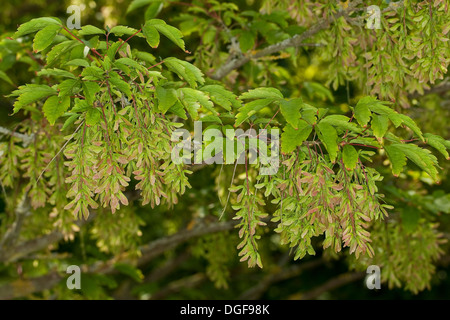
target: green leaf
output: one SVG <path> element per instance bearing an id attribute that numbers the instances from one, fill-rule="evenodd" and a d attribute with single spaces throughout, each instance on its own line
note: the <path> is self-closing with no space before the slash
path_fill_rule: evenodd
<path id="1" fill-rule="evenodd" d="M 214 115 L 207 115 L 199 119 L 203 122 L 211 122 L 221 124 L 223 124 L 220 118 Z"/>
<path id="2" fill-rule="evenodd" d="M 113 267 L 121 273 L 128 276 L 134 280 L 138 282 L 142 282 L 144 278 L 144 277 L 141 271 L 137 268 L 131 265 L 123 263 L 116 263 Z"/>
<path id="3" fill-rule="evenodd" d="M 347 170 L 351 170 L 355 169 L 358 161 L 358 153 L 354 147 L 351 145 L 347 144 L 343 146 L 342 153 L 343 162 Z"/>
<path id="4" fill-rule="evenodd" d="M 360 100 L 361 105 L 366 105 L 370 110 L 371 112 L 376 113 L 380 115 L 385 115 L 389 117 L 389 118 L 395 126 L 396 127 L 400 126 L 403 122 L 403 121 L 399 114 L 394 110 L 387 106 L 388 102 L 385 102 L 377 100 L 377 98 L 368 96 Z"/>
<path id="5" fill-rule="evenodd" d="M 450 141 L 448 141 L 441 137 L 437 135 L 429 134 L 431 133 L 426 133 L 424 136 L 426 143 L 437 150 L 448 160 L 450 160 L 450 157 L 448 151 L 447 153 L 447 149 L 450 149 Z"/>
<path id="6" fill-rule="evenodd" d="M 239 113 L 236 115 L 236 119 L 235 126 L 239 126 L 241 124 L 257 112 L 268 105 L 274 101 L 273 99 L 260 99 L 249 102 L 242 107 L 239 109 Z"/>
<path id="7" fill-rule="evenodd" d="M 1 79 L 12 85 L 14 85 L 12 81 L 6 73 L 0 70 L 0 79 Z"/>
<path id="8" fill-rule="evenodd" d="M 385 135 L 388 129 L 389 120 L 387 116 L 385 115 L 378 115 L 374 114 L 372 117 L 371 127 L 375 136 L 376 137 L 380 139 L 381 138 Z"/>
<path id="9" fill-rule="evenodd" d="M 288 101 L 284 100 L 280 100 L 280 109 L 281 113 L 285 119 L 294 129 L 298 129 L 297 124 L 300 117 L 300 109 L 302 108 L 303 104 L 303 100 L 300 98 L 295 98 L 297 99 L 292 99 Z"/>
<path id="10" fill-rule="evenodd" d="M 147 8 L 144 15 L 145 20 L 153 19 L 154 18 L 158 15 L 163 8 L 163 1 L 161 0 L 157 0 L 155 1 L 147 7 Z"/>
<path id="11" fill-rule="evenodd" d="M 55 45 L 47 55 L 47 68 L 51 67 L 54 64 L 67 53 L 72 50 L 75 46 L 80 45 L 80 43 L 75 40 L 68 40 Z"/>
<path id="12" fill-rule="evenodd" d="M 178 98 L 175 90 L 171 88 L 167 89 L 161 86 L 157 86 L 155 90 L 156 96 L 158 100 L 159 104 L 159 111 L 163 113 L 164 114 L 178 101 Z"/>
<path id="13" fill-rule="evenodd" d="M 64 123 L 62 129 L 61 127 L 61 131 L 63 131 L 65 130 L 76 121 L 79 117 L 79 115 L 77 114 L 72 114 Z"/>
<path id="14" fill-rule="evenodd" d="M 403 114 L 398 114 L 404 125 L 408 127 L 410 129 L 423 141 L 424 141 L 424 138 L 421 130 L 413 120 L 409 117 Z"/>
<path id="15" fill-rule="evenodd" d="M 98 124 L 100 122 L 101 118 L 101 111 L 96 108 L 92 108 L 87 111 L 85 119 L 87 125 L 90 126 L 94 126 Z"/>
<path id="16" fill-rule="evenodd" d="M 58 90 L 59 92 L 58 96 L 61 97 L 68 95 L 72 95 L 76 93 L 80 90 L 81 86 L 80 80 L 76 79 L 68 79 L 63 81 L 58 85 Z"/>
<path id="17" fill-rule="evenodd" d="M 58 33 L 62 28 L 62 26 L 55 24 L 50 24 L 41 30 L 37 32 L 34 38 L 33 43 L 33 47 L 34 51 L 38 52 L 41 51 L 45 49 L 51 44 Z"/>
<path id="18" fill-rule="evenodd" d="M 70 102 L 71 100 L 69 96 L 66 96 L 62 98 L 55 96 L 51 96 L 53 97 L 48 98 L 44 104 L 43 109 L 44 114 L 47 119 L 51 125 L 54 125 L 57 119 L 61 116 L 67 111 L 70 106 Z"/>
<path id="19" fill-rule="evenodd" d="M 197 110 L 201 107 L 203 107 L 207 109 L 213 113 L 213 115 L 217 115 L 217 113 L 214 109 L 214 105 L 209 99 L 209 98 L 204 92 L 190 88 L 180 88 L 178 90 L 180 94 L 180 99 L 186 108 L 189 113 L 194 119 L 198 119 L 198 114 Z"/>
<path id="20" fill-rule="evenodd" d="M 356 123 L 350 122 L 350 118 L 347 117 L 342 115 L 330 115 L 325 117 L 319 122 L 324 123 L 326 123 L 335 127 L 341 128 L 343 130 L 347 130 L 352 131 L 356 133 L 360 133 L 362 131 L 360 127 L 358 127 Z"/>
<path id="21" fill-rule="evenodd" d="M 433 155 L 431 153 L 429 150 L 421 148 L 414 144 L 396 144 L 391 146 L 391 148 L 394 147 L 400 150 L 405 154 L 407 158 L 413 162 L 420 168 L 425 172 L 429 174 L 432 179 L 436 181 L 438 180 L 437 174 L 438 174 L 436 167 L 438 164 L 437 158 Z"/>
<path id="22" fill-rule="evenodd" d="M 131 97 L 132 93 L 130 87 L 130 85 L 126 82 L 120 79 L 114 77 L 110 77 L 108 80 L 111 84 L 123 93 L 124 93 L 129 97 Z"/>
<path id="23" fill-rule="evenodd" d="M 228 111 L 230 111 L 232 107 L 236 109 L 240 108 L 242 106 L 236 95 L 219 85 L 209 85 L 201 87 L 201 90 L 208 93 L 210 97 L 213 102 L 219 105 Z"/>
<path id="24" fill-rule="evenodd" d="M 326 122 L 320 121 L 315 128 L 319 138 L 325 146 L 328 152 L 330 160 L 331 160 L 334 164 L 336 159 L 338 150 L 337 139 L 337 132 L 335 128 L 331 125 Z"/>
<path id="25" fill-rule="evenodd" d="M 400 149 L 395 146 L 398 144 L 394 144 L 389 146 L 385 146 L 384 148 L 391 163 L 392 169 L 394 176 L 398 177 L 399 175 L 403 170 L 403 169 L 407 162 L 407 159 L 405 153 Z"/>
<path id="26" fill-rule="evenodd" d="M 77 33 L 82 36 L 99 35 L 104 35 L 106 34 L 105 30 L 103 30 L 91 25 L 86 25 L 81 28 L 81 30 Z"/>
<path id="27" fill-rule="evenodd" d="M 94 102 L 95 100 L 95 96 L 101 89 L 97 82 L 84 81 L 82 84 L 84 95 L 86 99 L 86 100 L 91 106 Z"/>
<path id="28" fill-rule="evenodd" d="M 159 44 L 160 40 L 160 36 L 158 31 L 155 27 L 151 25 L 145 24 L 142 29 L 142 31 L 149 45 L 153 48 L 157 48 Z"/>
<path id="29" fill-rule="evenodd" d="M 187 120 L 187 117 L 185 109 L 181 103 L 182 102 L 177 101 L 169 110 L 171 112 L 176 115 L 185 120 Z"/>
<path id="30" fill-rule="evenodd" d="M 181 32 L 181 31 L 174 27 L 166 24 L 166 22 L 162 20 L 158 19 L 151 19 L 146 22 L 144 26 L 144 30 L 146 28 L 154 27 L 158 32 L 163 34 L 164 35 L 178 46 L 184 51 L 185 51 L 185 44 L 182 38 L 183 36 Z"/>
<path id="31" fill-rule="evenodd" d="M 138 32 L 139 30 L 130 27 L 124 26 L 119 25 L 114 27 L 110 30 L 110 33 L 115 34 L 115 35 L 120 37 L 124 35 L 132 36 L 133 35 L 140 37 L 143 37 L 143 35 Z"/>
<path id="32" fill-rule="evenodd" d="M 164 60 L 164 64 L 168 67 L 168 69 L 175 73 L 181 78 L 187 82 L 192 88 L 196 88 L 198 83 L 202 85 L 205 81 L 203 77 L 203 73 L 198 68 L 186 61 L 181 60 L 176 58 L 171 57 Z"/>
<path id="33" fill-rule="evenodd" d="M 73 66 L 90 67 L 89 62 L 83 59 L 73 59 L 65 64 L 65 65 L 69 66 Z"/>
<path id="34" fill-rule="evenodd" d="M 104 70 L 96 66 L 91 66 L 83 69 L 81 76 L 86 80 L 92 80 L 103 79 L 104 77 Z"/>
<path id="35" fill-rule="evenodd" d="M 248 99 L 274 99 L 278 100 L 279 99 L 283 99 L 283 96 L 279 90 L 274 88 L 268 87 L 263 87 L 265 88 L 260 88 L 254 89 L 242 94 L 239 98 L 243 100 Z"/>
<path id="36" fill-rule="evenodd" d="M 77 97 L 74 101 L 74 107 L 69 111 L 72 112 L 83 112 L 88 110 L 91 108 L 86 101 L 87 100 L 82 100 L 78 98 Z"/>
<path id="37" fill-rule="evenodd" d="M 371 113 L 371 112 L 368 106 L 364 101 L 365 100 L 360 100 L 357 104 L 354 111 L 354 116 L 355 118 L 361 126 L 365 126 L 370 121 Z"/>
<path id="38" fill-rule="evenodd" d="M 134 68 L 143 72 L 145 72 L 148 70 L 144 66 L 140 64 L 136 61 L 129 58 L 119 58 L 121 59 L 117 59 L 114 63 L 121 63 L 127 66 Z"/>
<path id="39" fill-rule="evenodd" d="M 60 20 L 56 18 L 42 17 L 43 18 L 38 18 L 30 20 L 30 21 L 20 25 L 17 31 L 13 36 L 14 40 L 25 35 L 36 32 L 48 26 L 49 25 L 57 25 L 61 26 L 62 24 Z"/>
<path id="40" fill-rule="evenodd" d="M 53 69 L 43 69 L 36 74 L 39 76 L 45 76 L 64 77 L 69 78 L 76 79 L 75 74 L 74 76 L 71 72 L 64 70 L 55 68 Z"/>
<path id="41" fill-rule="evenodd" d="M 55 94 L 58 92 L 56 90 L 46 85 L 27 84 L 27 85 L 19 87 L 19 89 L 12 92 L 11 96 L 18 96 L 17 100 L 14 104 L 14 108 L 13 113 L 16 113 L 23 107 L 39 100 Z"/>
<path id="42" fill-rule="evenodd" d="M 158 1 L 156 0 L 133 0 L 129 6 L 128 7 L 126 13 L 127 14 L 137 9 L 147 5 L 153 2 Z"/>
<path id="43" fill-rule="evenodd" d="M 283 132 L 281 136 L 281 151 L 285 154 L 291 153 L 296 147 L 301 146 L 304 141 L 308 138 L 312 131 L 312 126 L 307 123 L 307 122 L 303 120 L 298 120 L 298 129 L 293 128 L 289 123 L 284 127 Z"/>

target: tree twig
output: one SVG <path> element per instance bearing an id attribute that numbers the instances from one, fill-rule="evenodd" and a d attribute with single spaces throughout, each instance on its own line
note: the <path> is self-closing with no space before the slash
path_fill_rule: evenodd
<path id="1" fill-rule="evenodd" d="M 13 136 L 22 140 L 25 146 L 26 146 L 31 143 L 34 138 L 34 134 L 28 135 L 12 131 L 4 127 L 0 126 L 0 134 Z"/>
<path id="2" fill-rule="evenodd" d="M 326 18 L 317 23 L 301 34 L 297 35 L 285 40 L 267 47 L 253 54 L 238 57 L 230 60 L 220 67 L 211 77 L 213 80 L 220 80 L 232 71 L 239 68 L 251 60 L 274 54 L 275 53 L 291 47 L 298 47 L 312 44 L 305 44 L 304 41 L 329 27 L 329 25 L 341 17 L 349 15 L 358 5 L 362 3 L 362 0 L 356 0 L 351 2 L 347 9 L 340 11 L 334 16 L 331 18 Z"/>

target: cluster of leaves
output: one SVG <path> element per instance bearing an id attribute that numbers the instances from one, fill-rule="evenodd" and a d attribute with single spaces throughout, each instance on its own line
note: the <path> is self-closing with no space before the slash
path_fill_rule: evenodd
<path id="1" fill-rule="evenodd" d="M 380 266 L 383 270 L 381 275 L 382 281 L 387 283 L 389 288 L 402 287 L 416 294 L 426 288 L 430 289 L 430 282 L 436 268 L 434 264 L 444 252 L 439 246 L 446 242 L 441 233 L 437 230 L 438 224 L 427 221 L 426 219 L 420 218 L 417 211 L 407 209 L 402 212 L 402 215 L 383 223 L 374 226 L 374 231 L 373 244 L 377 249 L 375 256 L 368 261 L 365 259 L 351 263 L 356 269 L 363 270 L 367 267 L 368 263 Z"/>
<path id="2" fill-rule="evenodd" d="M 363 80 L 371 95 L 361 98 L 346 116 L 307 101 L 297 90 L 288 94 L 275 88 L 258 86 L 287 80 L 285 69 L 272 61 L 289 55 L 297 64 L 295 50 L 290 47 L 285 55 L 256 61 L 256 71 L 248 73 L 251 86 L 263 71 L 265 75 L 251 91 L 236 87 L 237 95 L 219 82 L 206 79 L 202 71 L 192 63 L 173 57 L 159 61 L 150 53 L 133 49 L 128 42 L 144 39 L 153 48 L 160 46 L 161 34 L 187 53 L 182 35 L 201 34 L 202 43 L 193 56 L 195 64 L 206 71 L 224 61 L 223 45 L 230 45 L 226 56 L 241 57 L 251 54 L 263 44 L 272 45 L 306 30 L 293 23 L 322 12 L 323 18 L 332 18 L 341 8 L 332 3 L 314 5 L 306 0 L 295 1 L 304 5 L 289 12 L 249 11 L 242 15 L 235 4 L 210 0 L 207 8 L 194 2 L 178 20 L 183 32 L 154 17 L 164 4 L 160 1 L 132 1 L 128 13 L 146 6 L 146 21 L 140 30 L 121 25 L 103 30 L 87 24 L 79 30 L 68 30 L 58 18 L 38 18 L 21 25 L 12 38 L 4 41 L 9 49 L 32 39 L 34 50 L 45 66 L 33 65 L 38 71 L 33 82 L 19 87 L 9 96 L 15 98 L 14 113 L 23 113 L 28 118 L 17 127 L 19 132 L 32 136 L 32 142 L 25 146 L 15 135 L 0 144 L 1 183 L 8 189 L 14 188 L 17 180 L 26 180 L 21 194 L 27 194 L 34 211 L 49 204 L 53 207 L 51 217 L 58 217 L 54 225 L 69 237 L 79 230 L 71 217 L 87 219 L 93 211 L 97 215 L 91 233 L 100 251 L 116 254 L 127 248 L 135 252 L 142 222 L 128 203 L 140 196 L 143 205 L 158 206 L 163 203 L 173 207 L 189 185 L 188 174 L 192 173 L 184 164 L 172 162 L 171 151 L 176 147 L 172 137 L 178 127 L 191 128 L 193 121 L 200 120 L 219 130 L 230 128 L 281 130 L 281 163 L 276 175 L 260 175 L 256 172 L 265 164 L 249 162 L 249 143 L 236 150 L 234 160 L 242 153 L 245 157 L 245 169 L 238 182 L 232 177 L 232 206 L 239 231 L 239 255 L 250 267 L 263 265 L 257 242 L 268 224 L 271 205 L 276 205 L 272 218 L 281 243 L 293 247 L 295 260 L 314 253 L 313 238 L 323 236 L 322 246 L 338 252 L 347 247 L 356 258 L 371 259 L 388 270 L 384 279 L 392 285 L 406 284 L 408 289 L 417 292 L 428 285 L 433 268 L 432 262 L 442 253 L 439 247 L 441 240 L 435 224 L 420 220 L 415 229 L 404 233 L 403 225 L 394 219 L 382 224 L 392 206 L 385 204 L 376 184 L 384 178 L 369 163 L 383 155 L 396 177 L 412 163 L 434 182 L 441 181 L 437 157 L 430 151 L 430 146 L 449 160 L 450 142 L 437 135 L 423 132 L 413 119 L 395 110 L 397 105 L 407 105 L 405 94 L 422 90 L 445 74 L 448 63 L 448 42 L 444 41 L 448 30 L 446 1 L 406 4 L 396 11 L 393 6 L 381 5 L 389 17 L 383 24 L 383 33 L 353 28 L 360 18 L 340 17 L 331 28 L 317 34 L 313 41 L 326 46 L 318 60 L 330 61 L 328 84 L 335 88 L 359 77 L 362 66 L 368 70 Z M 229 241 L 221 235 L 201 239 L 193 253 L 209 261 L 208 276 L 220 287 L 226 287 L 227 272 L 225 254 L 220 254 Z M 304 89 L 332 101 L 330 91 L 311 81 Z M 405 264 L 412 259 L 423 265 L 421 273 Z M 269 0 L 263 7 L 271 8 L 274 2 L 289 7 L 293 2 Z M 12 83 L 7 75 L 0 71 L 0 78 Z M 203 151 L 212 146 L 209 141 L 203 141 Z M 378 100 L 374 95 L 382 99 L 397 100 L 397 104 Z M 382 65 L 393 65 L 393 71 Z M 399 53 L 406 48 L 409 54 Z"/>

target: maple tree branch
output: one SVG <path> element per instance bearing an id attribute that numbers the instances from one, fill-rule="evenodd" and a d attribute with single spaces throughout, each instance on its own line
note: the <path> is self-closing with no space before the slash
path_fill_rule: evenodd
<path id="1" fill-rule="evenodd" d="M 304 41 L 309 38 L 315 35 L 319 32 L 326 29 L 335 21 L 344 16 L 348 16 L 358 5 L 362 3 L 362 0 L 356 0 L 351 2 L 347 9 L 339 11 L 331 18 L 326 18 L 317 23 L 301 34 L 296 35 L 290 38 L 269 46 L 253 54 L 238 57 L 230 60 L 219 68 L 211 77 L 213 80 L 220 80 L 232 71 L 239 68 L 251 60 L 274 54 L 275 53 L 291 47 L 298 47 L 312 44 L 305 44 Z"/>

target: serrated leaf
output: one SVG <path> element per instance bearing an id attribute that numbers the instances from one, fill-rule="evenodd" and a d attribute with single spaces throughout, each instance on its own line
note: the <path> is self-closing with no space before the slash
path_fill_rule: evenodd
<path id="1" fill-rule="evenodd" d="M 100 122 L 101 118 L 101 111 L 96 108 L 90 108 L 86 113 L 85 121 L 88 126 L 94 126 L 98 124 Z"/>
<path id="2" fill-rule="evenodd" d="M 27 85 L 19 87 L 18 90 L 13 91 L 10 96 L 18 96 L 17 100 L 14 104 L 14 108 L 13 113 L 17 113 L 21 108 L 27 105 L 49 96 L 58 93 L 55 89 L 45 85 L 27 84 Z"/>
<path id="3" fill-rule="evenodd" d="M 82 29 L 79 32 L 78 30 L 78 34 L 82 36 L 97 35 L 102 35 L 106 34 L 106 31 L 98 28 L 94 26 L 90 25 L 86 25 L 80 28 Z"/>
<path id="4" fill-rule="evenodd" d="M 25 35 L 36 32 L 44 28 L 49 25 L 62 25 L 60 20 L 56 18 L 42 17 L 43 18 L 39 18 L 33 19 L 19 26 L 18 30 L 17 31 L 13 36 L 14 40 Z"/>
<path id="5" fill-rule="evenodd" d="M 171 112 L 176 115 L 185 120 L 187 120 L 187 117 L 185 109 L 181 103 L 182 102 L 177 101 L 169 110 Z"/>
<path id="6" fill-rule="evenodd" d="M 196 88 L 198 83 L 202 85 L 205 81 L 203 77 L 203 73 L 198 68 L 186 61 L 181 60 L 176 58 L 171 57 L 164 60 L 164 64 L 173 72 L 177 74 L 182 79 L 189 83 L 192 88 Z"/>
<path id="7" fill-rule="evenodd" d="M 438 164 L 437 158 L 432 154 L 429 150 L 421 148 L 414 144 L 396 144 L 392 146 L 400 150 L 405 154 L 407 158 L 413 162 L 420 168 L 425 172 L 429 174 L 432 179 L 436 181 L 438 180 L 437 178 L 438 172 L 436 168 Z"/>
<path id="8" fill-rule="evenodd" d="M 55 24 L 50 24 L 36 33 L 36 34 L 33 41 L 33 47 L 34 51 L 38 52 L 43 50 L 45 49 L 51 44 L 58 33 L 62 28 L 62 26 Z"/>
<path id="9" fill-rule="evenodd" d="M 214 106 L 207 95 L 201 91 L 190 88 L 181 88 L 177 90 L 180 92 L 180 99 L 186 108 L 189 113 L 194 119 L 198 119 L 198 111 L 197 111 L 200 107 L 204 107 L 213 113 L 213 115 L 217 115 L 217 113 L 214 109 Z"/>
<path id="10" fill-rule="evenodd" d="M 77 79 L 69 79 L 62 81 L 58 86 L 58 90 L 59 92 L 58 96 L 61 97 L 68 95 L 72 95 L 79 91 L 81 88 L 81 84 L 79 80 Z"/>
<path id="11" fill-rule="evenodd" d="M 185 44 L 183 38 L 182 40 L 183 35 L 180 30 L 172 26 L 168 25 L 165 21 L 158 19 L 152 19 L 150 20 L 149 20 L 145 23 L 144 28 L 151 26 L 155 28 L 158 32 L 163 34 L 164 35 L 178 46 L 184 51 L 185 51 Z"/>
<path id="12" fill-rule="evenodd" d="M 257 112 L 268 105 L 274 101 L 273 99 L 258 99 L 245 104 L 244 106 L 239 109 L 239 113 L 236 115 L 236 119 L 235 126 L 239 126 L 241 124 Z"/>
<path id="13" fill-rule="evenodd" d="M 242 94 L 239 98 L 243 100 L 248 99 L 281 99 L 284 97 L 283 96 L 279 90 L 275 88 L 267 87 L 262 87 L 264 88 L 259 88 L 251 90 Z"/>
<path id="14" fill-rule="evenodd" d="M 410 129 L 423 141 L 424 141 L 424 138 L 421 130 L 414 121 L 409 117 L 403 114 L 398 114 L 404 125 L 408 127 Z"/>
<path id="15" fill-rule="evenodd" d="M 86 111 L 91 108 L 86 101 L 87 100 L 83 100 L 76 98 L 74 103 L 74 107 L 69 111 L 72 112 L 82 112 Z"/>
<path id="16" fill-rule="evenodd" d="M 96 82 L 84 81 L 82 84 L 84 95 L 86 99 L 87 102 L 91 105 L 94 103 L 95 99 L 95 95 L 100 91 L 100 87 Z"/>
<path id="17" fill-rule="evenodd" d="M 103 79 L 104 77 L 104 70 L 96 66 L 91 66 L 83 69 L 81 76 L 84 78 L 82 79 L 90 80 Z"/>
<path id="18" fill-rule="evenodd" d="M 175 90 L 171 88 L 165 89 L 165 88 L 161 86 L 157 86 L 155 90 L 156 96 L 158 100 L 159 104 L 159 111 L 163 113 L 164 114 L 178 101 L 178 98 Z"/>
<path id="19" fill-rule="evenodd" d="M 142 31 L 149 45 L 153 48 L 157 48 L 159 44 L 160 40 L 159 32 L 158 31 L 154 26 L 145 24 L 142 29 Z"/>
<path id="20" fill-rule="evenodd" d="M 132 67 L 143 72 L 145 72 L 148 70 L 144 66 L 140 64 L 136 61 L 129 58 L 119 58 L 121 59 L 117 59 L 114 63 L 116 63 L 114 64 L 121 63 L 127 66 Z"/>
<path id="21" fill-rule="evenodd" d="M 54 68 L 52 69 L 43 69 L 36 74 L 39 76 L 45 76 L 64 77 L 69 78 L 76 79 L 75 75 L 74 75 L 70 72 L 65 70 Z"/>
<path id="22" fill-rule="evenodd" d="M 330 160 L 334 163 L 336 159 L 338 150 L 337 139 L 337 132 L 335 128 L 331 125 L 326 122 L 320 121 L 315 128 L 319 138 L 325 146 L 328 152 Z"/>
<path id="23" fill-rule="evenodd" d="M 358 153 L 354 147 L 351 145 L 347 144 L 343 146 L 342 152 L 342 156 L 343 162 L 347 170 L 351 170 L 355 169 L 358 162 Z"/>
<path id="24" fill-rule="evenodd" d="M 374 114 L 372 117 L 371 127 L 375 136 L 376 137 L 380 139 L 381 138 L 385 135 L 388 129 L 389 119 L 386 115 L 378 115 Z"/>
<path id="25" fill-rule="evenodd" d="M 120 79 L 114 77 L 110 77 L 108 80 L 111 84 L 123 93 L 124 93 L 129 97 L 131 97 L 132 94 L 130 86 L 128 83 Z"/>
<path id="26" fill-rule="evenodd" d="M 307 123 L 307 122 L 303 120 L 298 120 L 298 129 L 293 128 L 289 123 L 284 127 L 283 132 L 281 136 L 281 151 L 285 154 L 291 153 L 293 151 L 299 146 L 301 146 L 306 139 L 308 138 L 312 131 L 312 126 Z"/>
<path id="27" fill-rule="evenodd" d="M 361 102 L 361 99 L 357 104 L 354 111 L 354 116 L 355 118 L 361 126 L 365 126 L 370 120 L 371 116 L 371 112 L 367 104 L 368 103 Z"/>
<path id="28" fill-rule="evenodd" d="M 62 42 L 54 46 L 47 55 L 47 68 L 51 67 L 62 57 L 76 46 L 81 45 L 80 43 L 75 40 L 68 40 L 63 42 Z"/>
<path id="29" fill-rule="evenodd" d="M 297 99 L 292 99 L 288 101 L 284 100 L 280 100 L 280 109 L 281 113 L 285 119 L 294 129 L 298 129 L 297 124 L 300 118 L 300 110 L 303 106 L 303 100 L 300 98 L 295 98 Z"/>
<path id="30" fill-rule="evenodd" d="M 405 153 L 400 149 L 395 147 L 398 144 L 394 144 L 389 146 L 385 146 L 384 148 L 391 163 L 392 171 L 394 175 L 394 176 L 398 176 L 403 170 L 403 169 L 407 162 L 407 159 Z"/>
<path id="31" fill-rule="evenodd" d="M 211 122 L 221 124 L 223 124 L 221 120 L 218 116 L 212 115 L 207 115 L 199 119 L 203 122 Z"/>
<path id="32" fill-rule="evenodd" d="M 437 150 L 448 160 L 450 160 L 450 157 L 448 151 L 447 153 L 447 149 L 450 149 L 450 141 L 448 141 L 441 137 L 437 135 L 429 134 L 431 133 L 425 133 L 424 136 L 426 143 Z"/>
<path id="33" fill-rule="evenodd" d="M 360 100 L 359 104 L 360 103 L 367 106 L 370 110 L 371 112 L 376 113 L 380 115 L 385 115 L 389 117 L 390 121 L 397 127 L 401 125 L 403 121 L 402 120 L 399 114 L 394 110 L 387 106 L 388 102 L 380 101 L 375 98 L 376 97 L 367 96 Z"/>
<path id="34" fill-rule="evenodd" d="M 332 126 L 340 128 L 343 130 L 347 130 L 352 131 L 356 133 L 360 133 L 362 131 L 360 127 L 356 124 L 352 122 L 350 122 L 350 118 L 347 117 L 342 115 L 330 115 L 325 117 L 319 122 L 324 123 L 326 123 Z"/>
<path id="35" fill-rule="evenodd" d="M 73 59 L 65 64 L 65 65 L 70 66 L 75 66 L 90 67 L 89 62 L 83 59 Z"/>
<path id="36" fill-rule="evenodd" d="M 63 125 L 63 128 L 62 126 L 61 131 L 64 131 L 66 129 L 76 121 L 79 117 L 79 115 L 77 114 L 73 114 L 68 118 L 67 118 Z"/>
<path id="37" fill-rule="evenodd" d="M 114 27 L 110 30 L 110 33 L 115 34 L 115 35 L 120 37 L 124 35 L 132 36 L 133 35 L 140 37 L 144 37 L 138 32 L 139 30 L 130 27 L 119 25 Z"/>
<path id="38" fill-rule="evenodd" d="M 219 85 L 208 85 L 202 87 L 201 90 L 208 93 L 210 97 L 213 102 L 219 105 L 228 111 L 230 111 L 232 107 L 236 109 L 241 108 L 241 102 L 237 98 L 232 92 L 227 90 L 223 87 Z"/>
<path id="39" fill-rule="evenodd" d="M 70 102 L 71 100 L 69 96 L 62 97 L 62 98 L 55 96 L 50 96 L 52 97 L 48 98 L 44 104 L 43 109 L 44 114 L 47 119 L 51 125 L 54 125 L 57 119 L 63 115 L 68 109 L 70 106 Z"/>

